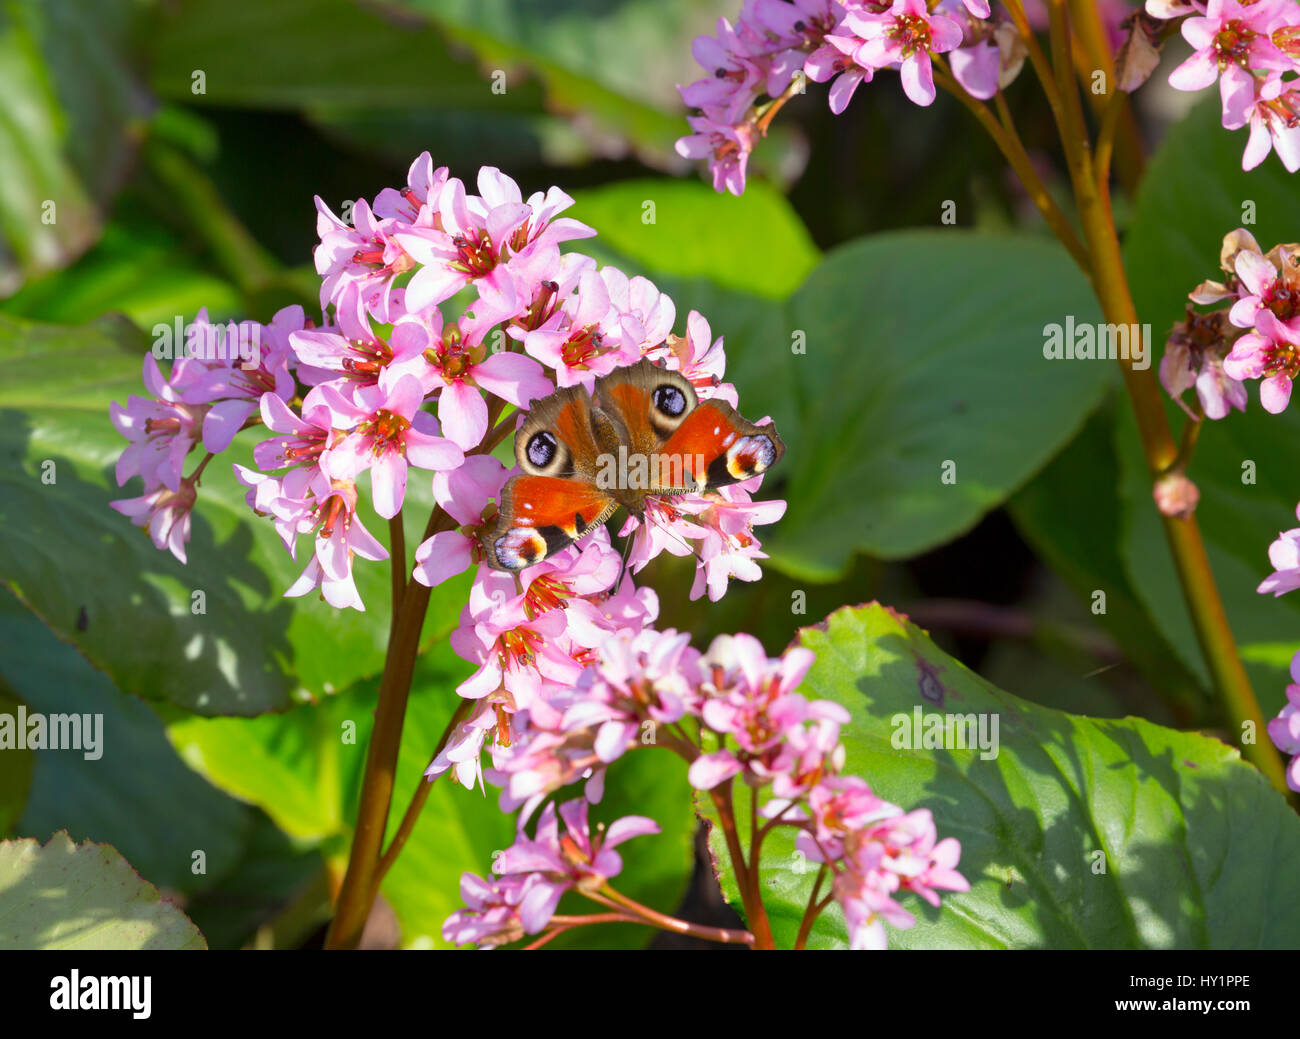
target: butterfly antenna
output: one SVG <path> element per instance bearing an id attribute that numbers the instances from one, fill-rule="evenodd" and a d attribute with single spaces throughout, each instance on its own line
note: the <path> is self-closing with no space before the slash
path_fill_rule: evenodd
<path id="1" fill-rule="evenodd" d="M 698 548 L 678 535 L 673 531 L 664 523 L 658 523 L 659 528 L 671 538 L 684 547 L 700 562 L 703 562 L 702 554 Z M 648 512 L 646 513 L 647 521 L 653 515 Z"/>

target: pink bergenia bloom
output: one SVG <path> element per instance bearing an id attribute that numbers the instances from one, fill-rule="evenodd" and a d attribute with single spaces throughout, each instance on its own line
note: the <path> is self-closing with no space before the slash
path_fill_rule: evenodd
<path id="1" fill-rule="evenodd" d="M 397 221 L 377 218 L 363 198 L 353 205 L 351 225 L 335 216 L 320 197 L 315 197 L 318 212 L 317 227 L 320 243 L 314 253 L 316 272 L 323 277 L 320 295 L 322 310 L 332 303 L 341 317 L 345 309 L 354 321 L 361 322 L 368 312 L 381 322 L 391 321 L 394 283 L 398 276 L 415 268 L 416 263 L 392 234 L 404 225 Z"/>
<path id="2" fill-rule="evenodd" d="M 635 634 L 622 632 L 607 636 L 598 647 L 599 662 L 579 680 L 584 696 L 565 713 L 563 724 L 566 730 L 585 729 L 594 730 L 593 750 L 605 765 L 616 760 L 635 744 L 643 724 L 648 722 L 654 725 L 670 724 L 683 718 L 696 695 L 691 675 L 698 679 L 695 666 L 700 654 L 689 646 L 690 633 L 662 632 L 647 629 Z"/>
<path id="3" fill-rule="evenodd" d="M 745 183 L 748 158 L 753 149 L 757 132 L 751 123 L 745 122 L 733 124 L 706 114 L 688 117 L 687 122 L 694 133 L 678 140 L 675 147 L 678 154 L 689 159 L 708 159 L 714 190 L 718 192 L 725 190 L 736 196 L 743 194 Z"/>
<path id="4" fill-rule="evenodd" d="M 437 532 L 416 549 L 413 578 L 426 586 L 434 587 L 453 576 L 467 570 L 479 557 L 480 550 L 476 535 L 483 522 L 483 512 L 497 497 L 507 478 L 507 471 L 501 463 L 489 455 L 472 455 L 465 458 L 464 464 L 451 471 L 436 471 L 433 480 L 434 497 L 439 506 L 459 524 L 459 529 Z"/>
<path id="5" fill-rule="evenodd" d="M 673 300 L 646 278 L 639 276 L 629 277 L 617 268 L 605 265 L 600 271 L 611 306 L 618 314 L 623 338 L 634 359 L 641 355 L 650 356 L 654 348 L 670 336 L 676 317 L 676 309 Z"/>
<path id="6" fill-rule="evenodd" d="M 1187 17 L 1181 24 L 1182 34 L 1196 52 L 1172 72 L 1168 80 L 1176 89 L 1194 91 L 1207 87 L 1219 79 L 1225 125 L 1232 122 L 1243 126 L 1242 114 L 1255 98 L 1255 71 L 1284 71 L 1292 68 L 1292 62 L 1271 42 L 1270 33 L 1284 22 L 1288 7 L 1295 8 L 1291 0 L 1259 0 L 1245 5 L 1236 0 L 1208 0 L 1205 16 Z"/>
<path id="7" fill-rule="evenodd" d="M 401 189 L 385 188 L 376 196 L 372 209 L 375 216 L 411 225 L 432 226 L 433 210 L 427 205 L 431 200 L 436 201 L 443 185 L 447 182 L 449 172 L 447 167 L 434 168 L 430 154 L 426 151 L 416 158 L 409 168 L 406 187 Z"/>
<path id="8" fill-rule="evenodd" d="M 582 599 L 609 591 L 621 569 L 620 555 L 610 543 L 607 531 L 602 527 L 584 539 L 515 574 L 484 568 L 478 575 L 471 589 L 468 606 L 471 614 L 477 618 L 488 617 L 500 607 L 518 608 L 535 615 L 551 609 L 564 609 L 568 612 L 571 630 L 581 611 Z"/>
<path id="9" fill-rule="evenodd" d="M 730 735 L 738 745 L 737 752 L 725 748 L 701 755 L 692 763 L 688 776 L 692 786 L 705 791 L 744 771 L 748 780 L 756 785 L 770 780 L 780 747 L 792 729 L 810 718 L 824 717 L 847 722 L 847 711 L 829 702 L 811 703 L 794 692 L 815 659 L 809 650 L 795 647 L 778 660 L 769 660 L 760 642 L 751 635 L 740 634 L 715 638 L 700 665 L 707 677 L 700 690 L 703 697 L 701 716 L 708 728 L 720 735 Z"/>
<path id="10" fill-rule="evenodd" d="M 479 293 L 474 315 L 489 326 L 520 313 L 532 292 L 521 293 L 513 272 L 536 252 L 553 251 L 564 241 L 592 237 L 596 231 L 574 219 L 557 217 L 574 203 L 572 198 L 555 186 L 546 193 L 536 192 L 525 202 L 516 182 L 493 167 L 482 167 L 478 177 L 479 196 L 467 196 L 460 179 L 450 178 L 440 189 L 437 206 L 440 228 L 417 227 L 395 233 L 398 243 L 422 265 L 407 286 L 407 308 L 420 311 L 449 299 L 472 281 Z"/>
<path id="11" fill-rule="evenodd" d="M 498 724 L 497 705 L 485 700 L 475 704 L 468 718 L 456 726 L 443 748 L 436 756 L 423 774 L 430 782 L 450 770 L 456 781 L 470 791 L 476 786 L 483 789 L 483 776 L 481 762 L 482 747 L 488 732 Z"/>
<path id="12" fill-rule="evenodd" d="M 926 0 L 896 0 L 888 12 L 880 14 L 849 12 L 844 25 L 864 41 L 854 58 L 861 65 L 878 68 L 900 63 L 900 75 L 905 93 L 916 105 L 927 106 L 932 104 L 936 95 L 932 74 L 931 54 L 940 54 L 957 48 L 962 43 L 962 30 L 956 21 L 943 15 L 929 12 Z"/>
<path id="13" fill-rule="evenodd" d="M 693 40 L 691 48 L 696 61 L 708 73 L 705 77 L 679 90 L 686 106 L 716 113 L 723 122 L 738 123 L 766 80 L 766 72 L 751 56 L 727 18 L 718 18 L 717 36 L 700 35 Z"/>
<path id="14" fill-rule="evenodd" d="M 314 531 L 319 523 L 318 505 L 330 496 L 332 488 L 329 480 L 315 464 L 292 469 L 281 477 L 270 476 L 237 464 L 232 466 L 237 480 L 248 489 L 247 504 L 259 515 L 270 516 L 292 559 L 297 560 L 297 536 Z"/>
<path id="15" fill-rule="evenodd" d="M 1294 791 L 1300 792 L 1300 683 L 1300 652 L 1294 656 L 1290 667 L 1292 682 L 1286 689 L 1287 701 L 1276 718 L 1268 723 L 1267 730 L 1271 740 L 1281 752 L 1291 756 L 1286 771 L 1287 785 Z"/>
<path id="16" fill-rule="evenodd" d="M 576 681 L 584 667 L 564 648 L 567 625 L 564 610 L 552 610 L 532 618 L 522 606 L 512 609 L 500 608 L 489 617 L 476 621 L 467 608 L 462 612 L 461 625 L 450 635 L 450 643 L 456 654 L 478 666 L 476 672 L 457 687 L 458 695 L 468 699 L 489 698 L 510 713 L 527 709 L 540 698 L 545 683 L 568 685 Z"/>
<path id="17" fill-rule="evenodd" d="M 329 382 L 346 397 L 355 389 L 379 385 L 388 393 L 402 376 L 415 375 L 425 386 L 432 379 L 423 353 L 431 341 L 428 323 L 422 315 L 404 313 L 399 290 L 394 293 L 393 308 L 400 313 L 386 339 L 377 335 L 365 315 L 357 317 L 349 306 L 338 308 L 339 327 L 294 331 L 289 337 L 292 350 L 299 360 L 298 376 L 306 385 L 313 386 Z"/>
<path id="18" fill-rule="evenodd" d="M 368 468 L 370 472 L 375 513 L 389 520 L 401 510 L 406 490 L 408 465 L 436 471 L 449 471 L 464 463 L 464 452 L 452 441 L 437 435 L 437 424 L 433 416 L 421 410 L 423 394 L 419 381 L 409 374 L 399 379 L 388 393 L 380 386 L 358 388 L 352 401 L 344 398 L 329 385 L 321 386 L 322 399 L 332 410 L 336 428 L 350 431 L 335 440 L 320 456 L 321 470 L 333 480 L 351 481 Z"/>
<path id="19" fill-rule="evenodd" d="M 1271 544 L 1268 551 L 1269 561 L 1275 571 L 1264 579 L 1256 590 L 1261 594 L 1272 593 L 1275 597 L 1300 588 L 1300 528 L 1293 528 L 1280 534 Z"/>
<path id="20" fill-rule="evenodd" d="M 1229 350 L 1229 334 L 1235 334 L 1223 309 L 1207 314 L 1200 313 L 1188 305 L 1184 321 L 1178 323 L 1171 332 L 1159 369 L 1159 378 L 1164 388 L 1194 421 L 1200 418 L 1183 400 L 1184 393 L 1194 386 L 1205 417 L 1214 420 L 1225 418 L 1231 408 L 1245 410 L 1248 398 L 1245 384 L 1227 375 L 1223 368 L 1224 357 Z"/>
<path id="21" fill-rule="evenodd" d="M 524 335 L 523 343 L 526 353 L 556 372 L 556 384 L 560 388 L 583 384 L 590 392 L 596 378 L 637 360 L 640 352 L 625 342 L 621 333 L 621 315 L 612 307 L 605 281 L 595 270 L 581 274 L 576 294 L 569 296 L 547 322 Z"/>
<path id="22" fill-rule="evenodd" d="M 1229 320 L 1239 328 L 1254 329 L 1259 314 L 1266 309 L 1282 322 L 1293 322 L 1300 317 L 1300 280 L 1296 276 L 1300 268 L 1296 261 L 1300 259 L 1288 249 L 1280 247 L 1268 256 L 1244 250 L 1237 254 L 1234 265 L 1240 284 L 1240 297 L 1229 312 Z M 1279 271 L 1272 258 L 1274 254 L 1284 270 Z"/>
<path id="23" fill-rule="evenodd" d="M 828 33 L 832 33 L 844 17 L 844 8 L 835 0 L 746 0 L 740 18 L 743 39 L 748 50 L 753 54 L 762 54 L 767 66 L 765 90 L 770 97 L 779 96 L 788 86 L 794 74 L 803 64 L 806 50 L 817 48 Z"/>
<path id="24" fill-rule="evenodd" d="M 834 861 L 843 855 L 843 841 L 850 833 L 862 830 L 871 824 L 892 816 L 902 814 L 902 810 L 875 795 L 866 781 L 856 776 L 831 775 L 822 780 L 807 793 L 811 828 L 798 834 L 797 846 L 810 860 L 815 862 Z"/>
<path id="25" fill-rule="evenodd" d="M 659 345 L 643 351 L 646 357 L 671 369 L 680 371 L 694 386 L 700 399 L 721 398 L 735 407 L 739 402 L 734 386 L 722 382 L 726 361 L 723 336 L 713 340 L 708 320 L 692 309 L 687 318 L 687 333 L 685 337 L 667 335 L 656 341 Z"/>
<path id="26" fill-rule="evenodd" d="M 837 32 L 826 36 L 822 45 L 808 56 L 804 64 L 804 71 L 810 80 L 820 83 L 833 80 L 828 95 L 830 109 L 835 114 L 843 114 L 859 85 L 873 79 L 875 67 L 860 63 L 855 57 L 863 41 L 857 37 Z"/>
<path id="27" fill-rule="evenodd" d="M 356 511 L 357 497 L 355 485 L 339 482 L 326 493 L 317 497 L 313 505 L 313 520 L 318 524 L 313 555 L 306 568 L 297 580 L 284 594 L 289 597 L 297 597 L 319 588 L 326 602 L 337 608 L 353 608 L 364 613 L 364 605 L 357 591 L 352 574 L 352 561 L 355 554 L 372 561 L 380 561 L 388 558 L 387 550 L 372 537 L 363 525 Z"/>
<path id="28" fill-rule="evenodd" d="M 185 546 L 190 536 L 192 510 L 197 496 L 193 480 L 183 478 L 177 490 L 171 490 L 163 486 L 135 498 L 115 500 L 109 503 L 111 507 L 125 516 L 135 525 L 147 529 L 155 548 L 169 550 L 182 564 L 187 562 Z"/>
<path id="29" fill-rule="evenodd" d="M 301 405 L 301 415 L 292 411 L 284 401 L 273 393 L 264 394 L 260 401 L 260 411 L 263 423 L 267 429 L 279 435 L 260 442 L 254 449 L 254 460 L 261 470 L 268 471 L 294 466 L 319 469 L 319 457 L 334 440 L 334 413 L 323 398 L 321 389 L 317 387 L 308 392 Z"/>
<path id="30" fill-rule="evenodd" d="M 1250 130 L 1247 146 L 1243 154 L 1242 167 L 1249 172 L 1262 163 L 1271 150 L 1276 152 L 1279 159 L 1290 173 L 1300 170 L 1300 92 L 1293 81 L 1285 83 L 1279 78 L 1273 78 L 1262 85 L 1245 114 Z"/>
<path id="31" fill-rule="evenodd" d="M 116 462 L 116 479 L 120 487 L 133 476 L 140 475 L 149 491 L 162 486 L 174 492 L 179 491 L 185 458 L 199 441 L 208 407 L 185 404 L 163 375 L 153 354 L 146 354 L 143 361 L 143 381 L 151 397 L 130 396 L 125 407 L 114 402 L 110 405 L 110 417 L 116 429 L 130 441 Z"/>
<path id="32" fill-rule="evenodd" d="M 1224 370 L 1232 379 L 1261 379 L 1260 398 L 1262 406 L 1273 415 L 1285 411 L 1290 399 L 1293 379 L 1300 369 L 1300 320 L 1281 322 L 1270 310 L 1261 310 L 1256 314 L 1254 330 L 1238 339 L 1224 362 Z"/>
<path id="33" fill-rule="evenodd" d="M 540 876 L 547 893 L 544 899 L 539 897 L 533 913 L 525 914 L 523 921 L 530 934 L 539 928 L 538 921 L 549 919 L 564 892 L 575 887 L 582 891 L 596 891 L 622 872 L 623 862 L 614 847 L 634 837 L 659 833 L 661 828 L 651 819 L 639 816 L 625 816 L 606 827 L 598 826 L 593 833 L 588 821 L 588 802 L 582 798 L 560 804 L 559 817 L 564 821 L 566 833 L 561 837 L 554 804 L 547 804 L 538 820 L 535 837 L 531 838 L 521 829 L 514 844 L 496 857 L 495 870 L 502 875 L 529 874 Z"/>
<path id="34" fill-rule="evenodd" d="M 258 412 L 262 395 L 269 394 L 288 401 L 296 391 L 295 381 L 289 370 L 293 357 L 289 339 L 291 334 L 304 328 L 306 315 L 300 306 L 291 306 L 278 311 L 269 325 L 246 322 L 224 326 L 211 326 L 202 311 L 190 329 L 213 346 L 212 359 L 200 365 L 186 366 L 182 398 L 188 404 L 212 404 L 204 419 L 204 446 L 213 453 L 219 453 L 227 448 L 248 419 Z"/>
<path id="35" fill-rule="evenodd" d="M 433 334 L 432 344 L 422 355 L 429 366 L 426 392 L 438 392 L 438 419 L 446 435 L 466 450 L 479 445 L 488 429 L 489 410 L 480 390 L 484 390 L 524 410 L 531 401 L 554 392 L 555 387 L 536 360 L 509 351 L 489 352 L 483 344 L 469 342 L 457 325 L 441 330 L 441 318 L 434 310 L 430 316 Z"/>
<path id="36" fill-rule="evenodd" d="M 468 908 L 453 912 L 442 925 L 443 938 L 455 945 L 471 944 L 487 949 L 513 942 L 542 929 L 553 914 L 554 904 L 542 917 L 535 907 L 550 900 L 550 891 L 539 876 L 533 874 L 502 877 L 485 880 L 467 872 L 461 876 L 460 893 Z"/>

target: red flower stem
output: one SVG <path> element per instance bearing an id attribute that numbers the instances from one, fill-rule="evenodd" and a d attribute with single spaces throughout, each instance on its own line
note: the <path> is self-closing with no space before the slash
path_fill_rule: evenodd
<path id="1" fill-rule="evenodd" d="M 399 510 L 397 515 L 389 519 L 390 546 L 389 546 L 392 592 L 391 601 L 390 644 L 397 625 L 398 614 L 406 586 L 406 558 L 403 519 L 403 510 Z"/>
<path id="2" fill-rule="evenodd" d="M 818 903 L 818 896 L 828 871 L 827 867 L 823 862 L 817 877 L 799 927 L 794 947 L 795 950 L 804 950 L 812 928 L 817 918 L 828 902 Z"/>
<path id="3" fill-rule="evenodd" d="M 603 904 L 610 904 L 624 909 L 638 920 L 666 931 L 728 944 L 744 944 L 752 947 L 756 941 L 754 935 L 748 931 L 739 929 L 727 929 L 695 924 L 667 915 L 642 904 L 619 892 L 606 883 L 597 894 L 587 896 Z"/>
<path id="4" fill-rule="evenodd" d="M 429 796 L 434 781 L 427 778 L 422 774 L 397 830 L 381 857 L 375 879 L 376 891 L 407 841 Z M 454 730 L 469 714 L 475 702 L 462 699 L 445 728 L 431 756 L 430 765 L 435 760 L 445 747 Z"/>
<path id="5" fill-rule="evenodd" d="M 382 843 L 391 806 L 396 767 L 409 692 L 431 589 L 414 580 L 406 582 L 391 633 L 363 778 L 356 829 L 334 916 L 325 940 L 326 949 L 355 948 L 378 889 Z M 507 402 L 498 399 L 489 406 L 490 432 L 472 453 L 488 453 L 511 431 L 508 423 L 495 424 Z M 457 524 L 441 508 L 435 507 L 428 520 L 423 541 L 443 530 L 450 530 Z M 408 835 L 419 814 L 418 808 L 409 821 Z M 391 866 L 396 850 L 384 871 Z"/>
<path id="6" fill-rule="evenodd" d="M 754 936 L 754 948 L 769 950 L 776 948 L 757 880 L 758 872 L 749 870 L 741 845 L 734 816 L 733 789 L 734 777 L 710 791 L 709 795 L 718 814 L 742 901 L 746 919 Z"/>
<path id="7" fill-rule="evenodd" d="M 1190 616 L 1225 713 L 1240 736 L 1249 722 L 1257 738 L 1240 746 L 1244 757 L 1253 762 L 1279 791 L 1287 792 L 1282 762 L 1264 732 L 1265 722 L 1238 652 L 1195 517 L 1161 517 Z M 1096 180 L 1082 108 L 1070 63 L 1070 27 L 1064 0 L 1050 0 L 1052 53 L 1064 106 L 1065 121 L 1062 138 L 1092 265 L 1092 284 L 1108 323 L 1138 326 L 1138 317 L 1127 280 L 1108 194 L 1101 194 Z M 1131 359 L 1119 359 L 1125 385 L 1136 416 L 1141 444 L 1153 479 L 1174 463 L 1178 455 L 1152 368 L 1135 369 Z"/>

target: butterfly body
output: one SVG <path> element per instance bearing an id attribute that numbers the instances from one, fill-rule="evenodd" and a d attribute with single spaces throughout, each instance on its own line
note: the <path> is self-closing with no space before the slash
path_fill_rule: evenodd
<path id="1" fill-rule="evenodd" d="M 510 479 L 501 493 L 498 519 L 481 537 L 487 563 L 495 569 L 516 572 L 554 554 L 605 522 L 620 506 L 639 519 L 644 517 L 649 499 L 701 492 L 751 478 L 769 469 L 783 454 L 784 446 L 773 425 L 753 425 L 722 400 L 699 400 L 689 379 L 644 360 L 596 380 L 593 394 L 578 386 L 566 388 L 533 403 L 515 438 L 515 455 L 523 474 Z"/>

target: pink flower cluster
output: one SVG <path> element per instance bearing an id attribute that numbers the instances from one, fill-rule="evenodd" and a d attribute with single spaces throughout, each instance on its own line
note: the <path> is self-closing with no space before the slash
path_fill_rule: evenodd
<path id="1" fill-rule="evenodd" d="M 1285 410 L 1291 397 L 1292 382 L 1300 368 L 1300 246 L 1292 244 L 1278 245 L 1265 254 L 1249 231 L 1238 229 L 1225 236 L 1220 258 L 1224 281 L 1205 281 L 1188 295 L 1192 302 L 1203 305 L 1221 304 L 1221 308 L 1209 314 L 1198 314 L 1189 309 L 1188 320 L 1175 327 L 1161 365 L 1161 380 L 1175 399 L 1194 384 L 1207 418 L 1224 418 L 1230 406 L 1244 410 L 1246 399 L 1244 380 L 1260 379 L 1260 402 L 1267 411 L 1275 414 Z"/>
<path id="2" fill-rule="evenodd" d="M 130 396 L 126 405 L 112 404 L 110 412 L 114 427 L 130 442 L 115 464 L 118 486 L 140 475 L 145 486 L 142 496 L 111 502 L 112 507 L 149 531 L 156 548 L 170 550 L 181 562 L 185 562 L 191 514 L 201 473 L 211 456 L 222 452 L 257 411 L 263 395 L 283 401 L 294 395 L 294 357 L 288 340 L 292 332 L 305 326 L 302 307 L 285 307 L 265 326 L 252 322 L 214 326 L 203 309 L 185 331 L 183 344 L 171 341 L 171 325 L 158 327 L 153 350 L 143 358 L 143 380 L 150 397 Z M 188 476 L 182 475 L 186 456 L 201 443 L 209 457 Z M 165 376 L 157 361 L 174 356 L 169 376 Z"/>
<path id="3" fill-rule="evenodd" d="M 1250 128 L 1242 163 L 1244 170 L 1254 169 L 1274 150 L 1290 173 L 1300 169 L 1300 81 L 1294 75 L 1300 72 L 1300 6 L 1292 0 L 1147 0 L 1146 9 L 1153 17 L 1164 19 L 1184 17 L 1180 30 L 1195 52 L 1171 73 L 1169 83 L 1179 90 L 1197 91 L 1218 82 L 1222 105 L 1222 123 L 1226 129 Z"/>
<path id="4" fill-rule="evenodd" d="M 796 691 L 814 660 L 811 651 L 796 647 L 773 661 L 750 635 L 720 636 L 704 654 L 691 647 L 687 633 L 626 628 L 605 635 L 595 646 L 591 662 L 567 687 L 516 715 L 510 744 L 497 741 L 489 778 L 503 786 L 502 809 L 522 807 L 519 842 L 493 866 L 498 878 L 486 881 L 467 875 L 462 885 L 469 908 L 453 915 L 443 930 L 449 941 L 497 944 L 544 930 L 562 890 L 603 883 L 615 874 L 618 860 L 599 858 L 616 840 L 653 831 L 647 819 L 623 819 L 611 825 L 602 843 L 588 836 L 584 800 L 561 807 L 572 841 L 559 853 L 553 807 L 543 809 L 535 840 L 527 838 L 523 824 L 553 792 L 585 780 L 585 801 L 600 802 L 606 768 L 630 751 L 658 745 L 690 761 L 688 779 L 695 789 L 713 792 L 741 778 L 756 798 L 768 794 L 760 813 L 774 824 L 796 828 L 798 849 L 833 876 L 832 894 L 846 914 L 853 948 L 884 948 L 886 923 L 905 929 L 916 921 L 894 896 L 911 890 L 937 905 L 936 889 L 965 891 L 969 885 L 956 870 L 961 848 L 955 839 L 938 840 L 929 811 L 907 812 L 876 797 L 863 779 L 842 774 L 846 754 L 838 736 L 849 712 L 832 701 L 810 701 Z"/>
<path id="5" fill-rule="evenodd" d="M 474 192 L 425 154 L 412 163 L 405 186 L 356 203 L 345 222 L 317 198 L 321 321 L 308 321 L 300 307 L 287 308 L 268 327 L 246 322 L 228 337 L 261 344 L 253 364 L 241 349 L 206 350 L 179 358 L 166 378 L 153 357 L 145 358 L 146 396 L 113 408 L 115 425 L 131 442 L 118 463 L 119 483 L 140 474 L 146 493 L 114 504 L 183 560 L 202 462 L 188 478 L 181 473 L 185 457 L 200 443 L 214 456 L 245 426 L 263 423 L 271 436 L 255 448 L 255 468 L 234 466 L 251 508 L 272 519 L 289 553 L 297 560 L 301 535 L 311 536 L 312 552 L 288 596 L 317 591 L 333 606 L 364 609 L 353 576 L 353 560 L 388 558 L 359 512 L 364 476 L 375 514 L 390 521 L 401 513 L 412 469 L 425 471 L 437 503 L 454 523 L 418 546 L 413 577 L 431 586 L 482 561 L 477 535 L 510 472 L 485 452 L 509 433 L 517 410 L 563 386 L 591 385 L 600 376 L 646 357 L 686 375 L 702 399 L 717 396 L 736 403 L 735 388 L 723 382 L 725 352 L 702 315 L 690 312 L 683 336 L 675 335 L 676 305 L 650 282 L 560 247 L 596 231 L 562 214 L 574 201 L 557 187 L 525 198 L 514 181 L 493 167 L 482 168 Z M 618 596 L 609 590 L 620 569 L 600 535 L 523 574 L 523 596 L 483 566 L 454 645 L 481 669 L 463 689 L 507 714 L 532 700 L 540 677 L 577 673 L 597 631 L 614 630 L 601 611 L 630 610 L 620 623 L 641 623 L 631 605 L 653 597 L 626 584 Z M 713 494 L 652 501 L 644 523 L 629 519 L 623 533 L 635 536 L 628 562 L 634 574 L 661 552 L 698 555 L 694 596 L 721 597 L 730 579 L 757 580 L 762 553 L 752 527 L 780 517 L 784 502 L 751 502 L 758 478 Z M 537 602 L 586 601 L 592 616 L 583 627 L 579 605 L 542 618 Z M 195 324 L 205 341 L 214 337 L 202 312 Z"/>
<path id="6" fill-rule="evenodd" d="M 922 0 L 746 0 L 735 25 L 720 18 L 715 36 L 698 36 L 691 50 L 707 75 L 679 91 L 686 105 L 699 113 L 687 117 L 693 133 L 677 142 L 677 151 L 686 158 L 708 159 L 716 191 L 743 192 L 749 154 L 765 132 L 773 112 L 792 92 L 801 91 L 804 79 L 830 83 L 829 100 L 833 113 L 842 113 L 860 84 L 870 81 L 880 69 L 898 69 L 905 94 L 918 105 L 928 106 L 936 99 L 931 56 L 948 54 L 953 76 L 973 97 L 988 99 L 1017 76 L 1026 52 L 1011 24 L 992 20 L 988 0 L 942 0 L 934 5 Z"/>

